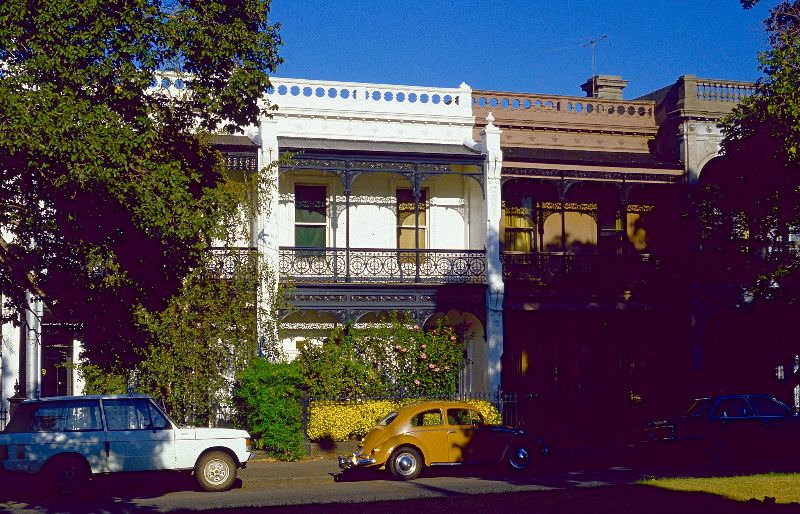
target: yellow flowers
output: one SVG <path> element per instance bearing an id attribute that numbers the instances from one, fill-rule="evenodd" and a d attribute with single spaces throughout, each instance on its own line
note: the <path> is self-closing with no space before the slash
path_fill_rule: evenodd
<path id="1" fill-rule="evenodd" d="M 390 412 L 406 405 L 420 401 L 419 399 L 403 399 L 401 400 L 373 400 L 331 401 L 313 401 L 310 407 L 308 430 L 308 436 L 310 440 L 330 439 L 334 441 L 343 441 L 362 438 L 383 417 Z M 487 424 L 499 424 L 503 422 L 500 414 L 493 404 L 485 400 L 466 400 L 465 403 L 475 407 L 483 416 Z"/>

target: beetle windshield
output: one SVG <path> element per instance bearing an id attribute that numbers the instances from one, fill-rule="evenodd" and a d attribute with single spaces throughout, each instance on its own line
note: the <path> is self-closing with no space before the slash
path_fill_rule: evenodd
<path id="1" fill-rule="evenodd" d="M 392 411 L 394 412 L 391 412 L 378 422 L 379 427 L 380 426 L 386 426 L 392 423 L 393 420 L 397 417 L 398 413 L 396 411 Z"/>

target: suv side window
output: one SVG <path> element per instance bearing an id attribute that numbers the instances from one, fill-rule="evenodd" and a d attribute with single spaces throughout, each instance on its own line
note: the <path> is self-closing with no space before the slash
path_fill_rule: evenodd
<path id="1" fill-rule="evenodd" d="M 103 400 L 103 403 L 108 431 L 143 430 L 149 430 L 154 428 L 151 420 L 149 402 L 146 398 L 131 398 L 129 399 L 109 399 Z"/>
<path id="2" fill-rule="evenodd" d="M 98 402 L 89 400 L 77 401 L 46 402 L 38 405 L 30 420 L 30 432 L 70 432 L 102 430 L 100 411 Z"/>
<path id="3" fill-rule="evenodd" d="M 152 422 L 152 429 L 154 430 L 171 428 L 170 424 L 163 414 L 159 410 L 151 401 L 149 404 L 149 409 Z"/>

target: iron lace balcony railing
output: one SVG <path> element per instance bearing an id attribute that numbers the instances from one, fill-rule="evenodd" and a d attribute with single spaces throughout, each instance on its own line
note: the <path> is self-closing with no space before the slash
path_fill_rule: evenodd
<path id="1" fill-rule="evenodd" d="M 566 282 L 580 281 L 595 282 L 601 281 L 630 282 L 645 278 L 657 268 L 660 263 L 647 254 L 621 255 L 593 254 L 541 253 L 520 253 L 502 252 L 501 257 L 503 265 L 503 275 L 506 280 L 519 280 L 539 283 L 547 285 Z"/>
<path id="2" fill-rule="evenodd" d="M 479 250 L 385 249 L 280 247 L 279 267 L 281 278 L 297 282 L 399 283 L 483 283 L 485 279 L 485 251 Z"/>
<path id="3" fill-rule="evenodd" d="M 255 277 L 258 260 L 258 253 L 255 248 L 241 247 L 213 247 L 209 249 L 211 258 L 208 264 L 207 272 L 213 277 L 221 279 L 231 279 L 238 273 L 247 273 Z"/>

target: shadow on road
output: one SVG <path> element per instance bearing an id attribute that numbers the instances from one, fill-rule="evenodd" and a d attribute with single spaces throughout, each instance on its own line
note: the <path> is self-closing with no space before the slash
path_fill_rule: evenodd
<path id="1" fill-rule="evenodd" d="M 190 473 L 168 472 L 142 472 L 94 476 L 82 490 L 72 495 L 66 496 L 51 492 L 40 476 L 11 473 L 0 474 L 0 511 L 10 511 L 19 510 L 49 512 L 157 512 L 158 509 L 138 504 L 136 500 L 157 498 L 173 492 L 197 492 L 201 494 L 215 494 L 203 493 Z M 241 488 L 242 482 L 238 478 L 233 488 Z"/>

